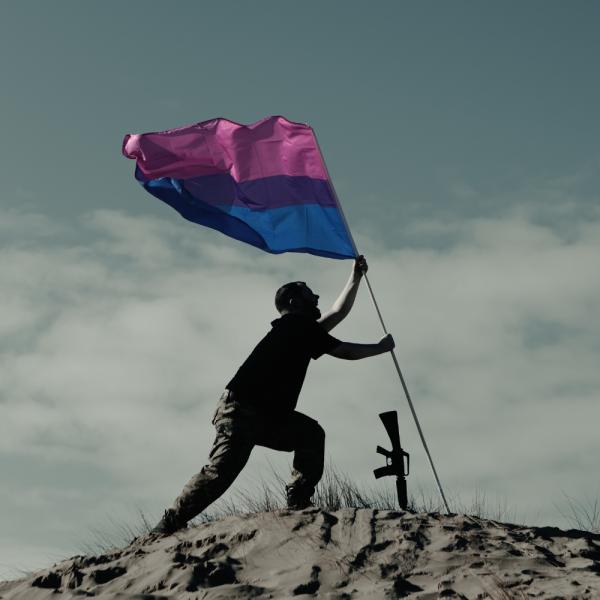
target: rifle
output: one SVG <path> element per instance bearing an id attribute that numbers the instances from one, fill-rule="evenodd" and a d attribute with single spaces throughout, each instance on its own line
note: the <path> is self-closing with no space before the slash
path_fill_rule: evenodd
<path id="1" fill-rule="evenodd" d="M 386 476 L 396 475 L 396 486 L 399 504 L 403 510 L 407 510 L 408 503 L 407 496 L 407 487 L 405 478 L 409 473 L 410 455 L 401 448 L 397 415 L 397 411 L 391 411 L 378 414 L 385 428 L 392 443 L 392 450 L 388 451 L 380 446 L 376 448 L 376 452 L 385 456 L 387 465 L 374 470 L 374 475 L 376 479 Z M 406 469 L 404 459 L 406 456 Z"/>

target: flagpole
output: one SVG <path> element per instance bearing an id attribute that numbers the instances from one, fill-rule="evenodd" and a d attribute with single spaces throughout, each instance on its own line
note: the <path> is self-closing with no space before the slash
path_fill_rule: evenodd
<path id="1" fill-rule="evenodd" d="M 445 507 L 448 514 L 451 514 L 448 504 L 429 449 L 427 444 L 409 392 L 394 350 L 392 349 L 390 353 L 407 400 L 430 465 L 440 494 Z M 340 212 L 348 233 L 356 256 L 359 255 L 356 245 L 339 199 L 336 192 L 323 155 L 320 148 L 314 129 L 313 132 L 328 178 L 328 182 L 338 209 Z M 375 297 L 369 280 L 365 272 L 364 276 L 372 302 L 379 319 L 385 335 L 388 334 L 382 315 Z"/>

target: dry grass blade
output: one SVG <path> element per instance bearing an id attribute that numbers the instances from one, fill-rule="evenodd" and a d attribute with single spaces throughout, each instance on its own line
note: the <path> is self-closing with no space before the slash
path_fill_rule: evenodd
<path id="1" fill-rule="evenodd" d="M 130 544 L 135 539 L 150 532 L 153 526 L 144 512 L 140 507 L 136 508 L 137 517 L 133 522 L 118 520 L 111 516 L 107 517 L 108 525 L 102 529 L 96 528 L 90 528 L 92 536 L 91 541 L 79 544 L 80 549 L 84 555 L 97 555 L 106 553 Z"/>
<path id="2" fill-rule="evenodd" d="M 568 508 L 566 513 L 558 507 L 560 514 L 572 524 L 574 528 L 596 534 L 600 533 L 600 498 L 591 499 L 586 497 L 583 501 L 574 499 L 563 492 Z"/>

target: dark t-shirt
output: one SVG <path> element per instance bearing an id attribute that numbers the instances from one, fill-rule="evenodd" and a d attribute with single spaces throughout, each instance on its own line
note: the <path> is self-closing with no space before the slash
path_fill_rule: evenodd
<path id="1" fill-rule="evenodd" d="M 284 414 L 294 410 L 303 384 L 310 359 L 316 359 L 336 347 L 341 342 L 332 336 L 314 320 L 304 316 L 295 314 L 287 314 L 271 323 L 272 328 L 258 344 L 226 387 L 237 394 L 239 401 L 263 412 Z"/>

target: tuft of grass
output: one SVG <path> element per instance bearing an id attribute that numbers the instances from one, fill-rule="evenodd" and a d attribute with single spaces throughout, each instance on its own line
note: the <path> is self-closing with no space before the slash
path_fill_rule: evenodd
<path id="1" fill-rule="evenodd" d="M 149 517 L 141 508 L 136 507 L 136 519 L 132 522 L 128 521 L 116 520 L 111 516 L 107 517 L 108 525 L 102 529 L 96 527 L 90 528 L 91 535 L 91 539 L 78 545 L 82 554 L 87 555 L 96 555 L 105 554 L 114 551 L 119 548 L 129 545 L 138 537 L 148 534 L 154 525 Z"/>
<path id="2" fill-rule="evenodd" d="M 570 522 L 574 528 L 596 534 L 600 533 L 600 498 L 592 499 L 587 497 L 583 500 L 578 500 L 562 492 L 567 504 L 567 510 L 557 507 L 562 516 Z"/>
<path id="3" fill-rule="evenodd" d="M 315 505 L 325 510 L 334 511 L 344 508 L 369 508 L 381 510 L 400 510 L 394 485 L 361 486 L 355 483 L 351 477 L 329 462 L 325 467 L 323 476 L 317 486 L 312 500 Z M 284 494 L 286 480 L 272 468 L 270 477 L 260 480 L 259 493 L 240 490 L 228 501 L 219 501 L 206 513 L 199 517 L 199 522 L 205 522 L 231 515 L 265 512 L 285 508 L 286 504 Z M 455 513 L 471 515 L 480 518 L 516 522 L 516 511 L 510 507 L 505 499 L 498 499 L 494 505 L 485 492 L 478 489 L 470 503 L 463 503 L 458 496 L 450 503 Z M 409 494 L 408 510 L 412 512 L 431 513 L 445 512 L 441 499 L 419 486 L 414 493 Z"/>
<path id="4" fill-rule="evenodd" d="M 470 503 L 466 504 L 458 497 L 453 501 L 452 505 L 457 513 L 478 517 L 478 518 L 492 520 L 507 523 L 517 523 L 518 519 L 516 510 L 508 504 L 508 500 L 504 497 L 500 497 L 496 498 L 495 502 L 490 499 L 484 489 L 476 488 Z"/>
<path id="5" fill-rule="evenodd" d="M 330 463 L 325 466 L 323 476 L 317 486 L 312 499 L 314 505 L 329 511 L 334 511 L 343 508 L 371 508 L 383 510 L 399 510 L 395 492 L 386 487 L 378 489 L 358 485 L 347 475 Z M 226 501 L 217 501 L 213 507 L 197 518 L 197 522 L 206 522 L 232 515 L 266 512 L 286 508 L 286 502 L 284 494 L 286 480 L 273 469 L 269 479 L 261 479 L 258 493 L 245 490 L 237 491 L 234 496 Z"/>

